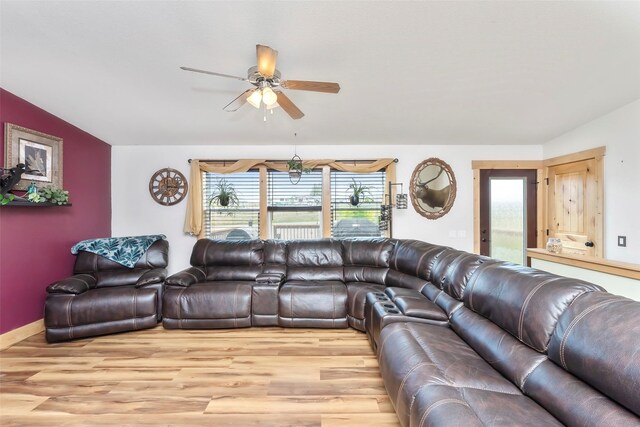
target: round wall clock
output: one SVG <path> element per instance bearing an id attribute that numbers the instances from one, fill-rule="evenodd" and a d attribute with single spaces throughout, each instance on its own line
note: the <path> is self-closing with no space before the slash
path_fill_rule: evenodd
<path id="1" fill-rule="evenodd" d="M 175 205 L 184 199 L 188 190 L 188 185 L 185 176 L 178 170 L 170 168 L 164 168 L 155 172 L 151 178 L 149 184 L 149 190 L 152 198 L 158 203 L 165 206 Z"/>

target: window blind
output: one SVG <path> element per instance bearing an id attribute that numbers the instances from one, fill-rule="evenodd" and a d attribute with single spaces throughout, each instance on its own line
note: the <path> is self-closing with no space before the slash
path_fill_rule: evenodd
<path id="1" fill-rule="evenodd" d="M 331 170 L 331 237 L 338 238 L 379 237 L 383 234 L 379 229 L 380 205 L 384 203 L 384 193 L 386 182 L 386 175 L 385 170 L 371 173 L 356 173 Z M 348 187 L 354 184 L 366 187 L 366 191 L 360 196 L 360 200 L 357 206 L 352 205 L 350 198 L 354 191 Z"/>
<path id="2" fill-rule="evenodd" d="M 322 236 L 321 226 L 322 222 L 322 170 L 314 170 L 308 173 L 302 173 L 301 178 L 297 184 L 292 184 L 287 172 L 268 171 L 267 202 L 270 222 L 269 237 L 276 239 L 316 239 Z"/>
<path id="3" fill-rule="evenodd" d="M 259 230 L 260 184 L 259 171 L 252 170 L 247 172 L 230 174 L 221 174 L 206 172 L 202 172 L 203 192 L 204 228 L 206 237 L 214 239 L 238 240 L 259 238 Z M 220 206 L 218 202 L 208 203 L 212 198 L 218 194 L 217 187 L 223 182 L 233 187 L 239 202 L 235 205 L 230 203 L 227 207 Z"/>

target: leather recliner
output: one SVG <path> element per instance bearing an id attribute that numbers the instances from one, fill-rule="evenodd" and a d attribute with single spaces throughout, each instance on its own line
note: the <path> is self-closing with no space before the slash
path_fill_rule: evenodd
<path id="1" fill-rule="evenodd" d="M 161 319 L 162 307 L 162 294 L 167 273 L 166 269 L 168 261 L 168 243 L 165 239 L 154 242 L 131 269 L 90 252 L 80 251 L 76 257 L 74 268 L 74 275 L 52 284 L 47 289 L 44 312 L 45 336 L 48 343 L 114 333 L 155 327 Z"/>

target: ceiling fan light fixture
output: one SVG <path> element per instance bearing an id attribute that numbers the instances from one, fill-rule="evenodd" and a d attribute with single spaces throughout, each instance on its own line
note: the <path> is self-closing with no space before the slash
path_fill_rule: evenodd
<path id="1" fill-rule="evenodd" d="M 277 102 L 277 96 L 273 90 L 269 87 L 266 87 L 262 89 L 262 100 L 266 106 L 270 106 Z"/>
<path id="2" fill-rule="evenodd" d="M 248 98 L 247 96 L 247 102 L 257 109 L 260 108 L 262 97 L 261 91 L 258 89 L 253 92 Z"/>

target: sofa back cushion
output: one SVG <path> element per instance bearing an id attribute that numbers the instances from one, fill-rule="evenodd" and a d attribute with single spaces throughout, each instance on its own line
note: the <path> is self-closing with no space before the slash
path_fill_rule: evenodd
<path id="1" fill-rule="evenodd" d="M 390 260 L 390 267 L 403 273 L 414 276 L 429 281 L 431 280 L 431 272 L 435 261 L 440 254 L 447 248 L 443 246 L 435 245 L 420 241 L 412 240 L 399 240 L 396 245 Z"/>
<path id="2" fill-rule="evenodd" d="M 366 282 L 384 285 L 389 269 L 389 263 L 396 240 L 381 238 L 375 238 L 373 239 L 358 239 L 342 240 L 344 263 L 344 278 L 345 282 Z"/>
<path id="3" fill-rule="evenodd" d="M 538 270 L 510 263 L 486 263 L 480 266 L 469 282 L 463 296 L 465 306 L 488 319 L 533 349 L 545 353 L 559 317 L 573 301 L 577 297 L 587 292 L 604 291 L 601 287 L 587 282 L 558 276 Z"/>
<path id="4" fill-rule="evenodd" d="M 636 414 L 640 417 L 640 302 L 604 292 L 595 292 L 579 296 L 560 318 L 552 336 L 548 351 L 549 357 L 555 363 Z"/>
<path id="5" fill-rule="evenodd" d="M 200 239 L 195 243 L 191 256 L 191 266 L 205 268 L 207 281 L 226 280 L 254 280 L 257 275 L 262 272 L 263 256 L 263 242 L 259 240 L 229 241 L 205 239 Z"/>
<path id="6" fill-rule="evenodd" d="M 74 268 L 74 274 L 92 274 L 97 280 L 96 287 L 104 287 L 130 285 L 134 285 L 137 281 L 146 271 L 156 268 L 166 268 L 168 264 L 168 256 L 169 244 L 167 240 L 158 240 L 151 245 L 142 257 L 138 260 L 133 268 L 129 268 L 99 255 L 81 250 L 76 257 Z"/>
<path id="7" fill-rule="evenodd" d="M 441 280 L 440 287 L 451 296 L 456 299 L 462 300 L 468 283 L 473 276 L 483 264 L 496 262 L 497 261 L 488 257 L 470 253 L 464 252 L 456 257 L 446 270 L 444 276 Z"/>
<path id="8" fill-rule="evenodd" d="M 342 246 L 340 241 L 326 239 L 324 240 L 294 241 L 288 243 L 287 258 L 287 280 L 321 280 L 344 281 Z"/>
<path id="9" fill-rule="evenodd" d="M 263 242 L 264 244 L 264 258 L 263 273 L 280 273 L 286 275 L 286 267 L 288 246 L 286 241 L 282 240 L 267 240 Z"/>
<path id="10" fill-rule="evenodd" d="M 429 281 L 435 286 L 442 289 L 443 283 L 445 281 L 446 275 L 453 263 L 457 258 L 466 253 L 461 251 L 450 248 L 445 248 L 434 260 L 431 270 Z"/>

